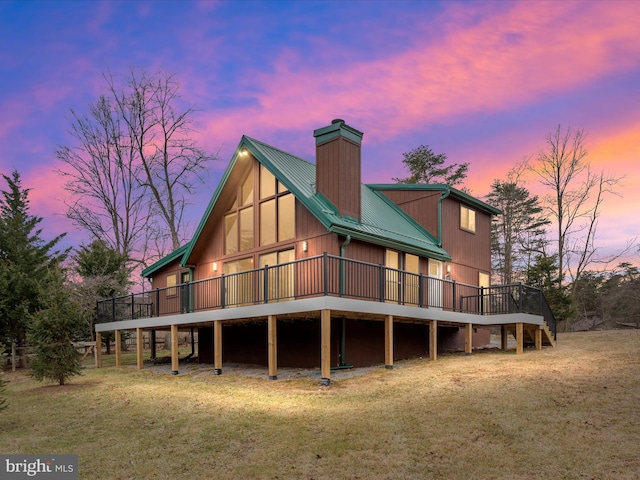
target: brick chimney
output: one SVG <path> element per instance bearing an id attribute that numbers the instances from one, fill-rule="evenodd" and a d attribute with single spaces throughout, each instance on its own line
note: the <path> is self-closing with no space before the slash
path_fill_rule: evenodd
<path id="1" fill-rule="evenodd" d="M 340 216 L 346 216 L 354 218 L 359 222 L 361 218 L 361 145 L 363 133 L 345 124 L 344 120 L 335 118 L 330 125 L 313 131 L 316 142 L 316 191 L 323 194 L 337 209 Z"/>

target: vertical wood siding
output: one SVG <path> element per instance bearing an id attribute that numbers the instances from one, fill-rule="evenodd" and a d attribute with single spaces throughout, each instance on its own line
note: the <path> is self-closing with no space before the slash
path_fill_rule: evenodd
<path id="1" fill-rule="evenodd" d="M 360 219 L 361 215 L 361 150 L 360 146 L 344 138 L 340 137 L 316 146 L 316 181 L 317 191 L 320 192 L 336 206 L 340 215 L 347 215 Z"/>

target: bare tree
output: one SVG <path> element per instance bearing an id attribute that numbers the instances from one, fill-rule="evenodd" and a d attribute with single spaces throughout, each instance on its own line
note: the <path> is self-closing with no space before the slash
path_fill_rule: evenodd
<path id="1" fill-rule="evenodd" d="M 69 179 L 65 188 L 73 195 L 68 203 L 68 215 L 74 222 L 87 230 L 96 239 L 105 241 L 107 245 L 143 263 L 147 261 L 148 243 L 168 240 L 174 250 L 187 238 L 184 214 L 190 197 L 197 189 L 209 162 L 217 158 L 198 147 L 192 137 L 195 132 L 194 107 L 183 102 L 179 94 L 180 85 L 174 76 L 161 72 L 151 75 L 137 69 L 131 69 L 127 77 L 121 85 L 112 74 L 103 74 L 108 93 L 90 106 L 90 116 L 80 116 L 72 109 L 70 134 L 79 142 L 75 147 L 61 146 L 56 151 L 56 157 L 66 165 L 58 171 Z"/>
<path id="2" fill-rule="evenodd" d="M 75 147 L 59 146 L 55 151 L 55 156 L 66 165 L 57 170 L 66 179 L 65 190 L 73 195 L 66 201 L 68 217 L 77 225 L 89 232 L 94 239 L 103 241 L 110 247 L 130 259 L 135 246 L 144 236 L 149 220 L 149 209 L 146 203 L 147 187 L 137 181 L 140 166 L 136 156 L 136 150 L 130 141 L 131 133 L 119 117 L 110 99 L 101 96 L 95 104 L 90 104 L 89 115 L 82 115 L 71 109 L 69 134 L 79 143 Z"/>
<path id="3" fill-rule="evenodd" d="M 148 188 L 151 195 L 150 207 L 153 214 L 161 220 L 161 224 L 167 229 L 173 250 L 179 248 L 186 237 L 182 231 L 184 224 L 184 213 L 189 199 L 194 193 L 209 162 L 217 158 L 217 155 L 208 155 L 203 149 L 199 148 L 191 136 L 195 131 L 194 115 L 196 111 L 193 106 L 183 103 L 179 94 L 180 85 L 174 76 L 161 72 L 152 75 L 132 69 L 130 75 L 124 88 L 117 87 L 113 76 L 105 76 L 111 96 L 117 104 L 119 116 L 127 125 L 132 135 L 131 139 L 141 167 L 137 172 L 139 183 Z"/>
<path id="4" fill-rule="evenodd" d="M 588 152 L 585 144 L 586 134 L 583 129 L 574 130 L 570 127 L 564 129 L 559 125 L 546 137 L 546 148 L 540 149 L 536 161 L 530 164 L 530 169 L 539 176 L 541 184 L 554 192 L 546 197 L 547 208 L 557 228 L 557 249 L 559 278 L 563 283 L 566 268 L 574 283 L 591 263 L 596 260 L 595 256 L 597 249 L 595 244 L 598 219 L 606 193 L 615 193 L 614 189 L 621 179 L 603 173 L 595 174 L 586 158 Z M 571 260 L 577 258 L 575 266 L 571 269 Z"/>

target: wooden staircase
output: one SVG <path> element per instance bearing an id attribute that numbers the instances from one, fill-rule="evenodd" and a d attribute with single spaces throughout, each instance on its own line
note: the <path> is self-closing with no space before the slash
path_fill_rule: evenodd
<path id="1" fill-rule="evenodd" d="M 556 347 L 557 343 L 552 332 L 546 322 L 545 320 L 541 328 L 541 336 L 542 346 L 549 346 Z M 537 327 L 534 325 L 525 325 L 524 330 L 525 336 L 524 341 L 525 345 L 535 345 L 535 338 Z M 515 330 L 512 332 L 515 337 Z"/>

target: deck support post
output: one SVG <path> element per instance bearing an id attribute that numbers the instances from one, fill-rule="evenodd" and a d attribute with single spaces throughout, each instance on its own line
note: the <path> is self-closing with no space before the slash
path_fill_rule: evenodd
<path id="1" fill-rule="evenodd" d="M 115 330 L 115 356 L 116 354 L 115 362 L 115 366 L 120 368 L 121 364 L 121 331 L 119 330 Z"/>
<path id="2" fill-rule="evenodd" d="M 136 328 L 136 342 L 137 364 L 137 369 L 139 370 L 143 369 L 143 357 L 144 343 L 143 337 L 142 328 Z"/>
<path id="3" fill-rule="evenodd" d="M 95 351 L 95 364 L 96 368 L 101 368 L 102 366 L 102 337 L 100 332 L 96 332 L 96 336 L 95 338 L 96 342 Z"/>
<path id="4" fill-rule="evenodd" d="M 433 361 L 437 360 L 437 320 L 431 320 L 429 324 L 429 358 Z"/>
<path id="5" fill-rule="evenodd" d="M 467 356 L 472 355 L 473 345 L 473 327 L 471 323 L 465 325 L 465 355 Z"/>
<path id="6" fill-rule="evenodd" d="M 508 332 L 507 325 L 501 325 L 501 349 L 505 352 L 508 348 Z"/>
<path id="7" fill-rule="evenodd" d="M 524 327 L 523 323 L 516 323 L 516 354 L 519 355 L 523 353 L 524 335 Z"/>
<path id="8" fill-rule="evenodd" d="M 214 346 L 214 375 L 222 375 L 222 320 L 217 320 L 213 322 Z"/>
<path id="9" fill-rule="evenodd" d="M 394 320 L 392 315 L 386 315 L 384 320 L 385 340 L 385 369 L 393 369 L 394 352 L 393 349 L 394 342 L 393 337 L 393 326 Z"/>
<path id="10" fill-rule="evenodd" d="M 277 317 L 274 315 L 268 315 L 268 362 L 269 380 L 277 380 Z"/>
<path id="11" fill-rule="evenodd" d="M 534 341 L 536 350 L 541 350 L 542 348 L 542 327 L 540 326 L 536 326 L 534 331 L 535 339 Z"/>
<path id="12" fill-rule="evenodd" d="M 150 354 L 150 358 L 155 360 L 156 358 L 156 330 L 151 330 L 150 333 L 150 348 L 151 352 Z"/>
<path id="13" fill-rule="evenodd" d="M 328 308 L 321 311 L 321 384 L 324 386 L 330 386 L 331 362 L 331 312 Z"/>
<path id="14" fill-rule="evenodd" d="M 178 339 L 178 326 L 174 324 L 175 325 L 171 325 L 171 355 L 172 375 L 177 375 L 179 372 L 179 362 Z"/>

